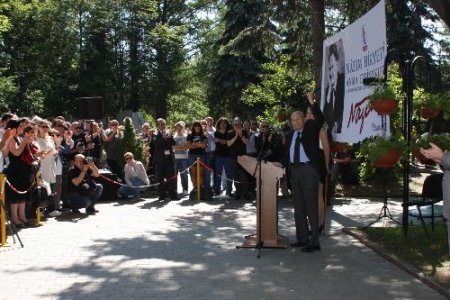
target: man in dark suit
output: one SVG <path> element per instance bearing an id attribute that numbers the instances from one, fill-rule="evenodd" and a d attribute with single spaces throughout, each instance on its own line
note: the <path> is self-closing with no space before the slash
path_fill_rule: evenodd
<path id="1" fill-rule="evenodd" d="M 328 84 L 325 90 L 323 112 L 325 120 L 333 133 L 341 133 L 343 118 L 345 81 L 344 75 L 340 68 L 340 60 L 341 58 L 336 44 L 334 44 L 329 47 L 328 54 Z"/>
<path id="2" fill-rule="evenodd" d="M 153 162 L 155 170 L 155 175 L 159 184 L 158 186 L 159 200 L 164 200 L 166 196 L 167 191 L 171 200 L 179 200 L 177 193 L 176 179 L 174 165 L 174 156 L 172 146 L 176 144 L 172 135 L 170 135 L 166 128 L 166 121 L 160 117 L 157 121 L 157 130 L 153 133 L 151 145 L 153 149 Z"/>
<path id="3" fill-rule="evenodd" d="M 297 242 L 290 245 L 293 247 L 303 247 L 300 251 L 307 252 L 320 251 L 319 234 L 318 193 L 319 181 L 321 174 L 319 143 L 319 132 L 324 122 L 323 115 L 318 106 L 314 103 L 312 95 L 309 95 L 308 99 L 316 119 L 305 120 L 305 114 L 300 111 L 296 111 L 291 114 L 291 121 L 293 129 L 287 136 L 285 147 L 286 151 L 286 157 L 285 162 L 288 165 L 291 185 L 294 201 L 294 215 L 295 221 Z M 311 235 L 309 238 L 309 226 L 311 231 Z"/>

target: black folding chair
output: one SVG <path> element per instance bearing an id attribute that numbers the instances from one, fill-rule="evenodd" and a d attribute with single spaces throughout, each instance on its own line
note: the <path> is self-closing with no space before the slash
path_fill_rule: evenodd
<path id="1" fill-rule="evenodd" d="M 414 197 L 410 198 L 407 202 L 403 202 L 402 205 L 404 209 L 403 216 L 403 225 L 405 229 L 405 236 L 407 236 L 407 232 L 409 211 L 408 208 L 412 206 L 416 206 L 418 213 L 418 217 L 427 236 L 429 239 L 429 234 L 425 223 L 424 218 L 431 218 L 432 231 L 434 232 L 435 223 L 434 221 L 435 217 L 439 217 L 440 216 L 435 216 L 434 205 L 439 202 L 443 200 L 442 183 L 443 173 L 439 173 L 437 174 L 432 174 L 426 177 L 423 185 L 421 197 Z M 431 215 L 423 215 L 421 208 L 425 206 L 431 206 Z"/>

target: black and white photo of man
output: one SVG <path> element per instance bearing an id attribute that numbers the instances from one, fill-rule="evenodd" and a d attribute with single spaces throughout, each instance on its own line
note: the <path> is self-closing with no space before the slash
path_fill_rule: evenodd
<path id="1" fill-rule="evenodd" d="M 345 76 L 344 71 L 344 65 L 345 59 L 343 49 L 343 43 L 341 38 L 338 41 L 326 48 L 325 55 L 326 55 L 325 64 L 325 77 L 324 82 L 326 85 L 322 99 L 323 111 L 325 121 L 330 129 L 332 134 L 341 133 L 342 128 L 344 104 L 344 98 L 345 94 L 344 89 Z"/>

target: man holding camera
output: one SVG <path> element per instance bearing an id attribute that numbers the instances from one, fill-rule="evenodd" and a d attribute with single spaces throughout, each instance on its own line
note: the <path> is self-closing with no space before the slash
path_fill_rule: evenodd
<path id="1" fill-rule="evenodd" d="M 92 177 L 99 177 L 99 173 L 97 168 L 93 162 L 92 159 L 86 158 L 81 153 L 74 156 L 74 164 L 70 169 L 68 175 L 69 182 L 67 198 L 71 206 L 72 212 L 79 213 L 79 209 L 85 208 L 87 214 L 94 214 L 99 211 L 95 209 L 95 204 L 102 194 L 103 186 L 93 181 Z"/>

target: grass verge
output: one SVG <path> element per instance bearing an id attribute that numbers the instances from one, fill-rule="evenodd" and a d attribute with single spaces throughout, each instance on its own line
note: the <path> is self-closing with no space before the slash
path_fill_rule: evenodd
<path id="1" fill-rule="evenodd" d="M 431 238 L 428 239 L 422 226 L 410 226 L 408 232 L 408 237 L 405 238 L 402 227 L 372 227 L 361 230 L 369 240 L 373 242 L 384 251 L 388 253 L 401 262 L 407 263 L 446 288 L 450 288 L 450 261 L 447 231 L 446 225 L 437 224 L 433 233 L 430 225 L 427 228 Z"/>

